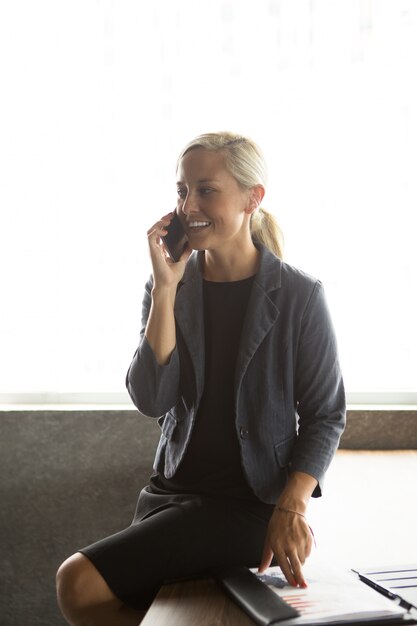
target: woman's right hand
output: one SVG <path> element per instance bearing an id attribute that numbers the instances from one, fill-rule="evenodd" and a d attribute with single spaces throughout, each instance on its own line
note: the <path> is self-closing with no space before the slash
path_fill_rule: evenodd
<path id="1" fill-rule="evenodd" d="M 145 331 L 145 335 L 158 363 L 165 366 L 169 361 L 176 345 L 176 333 L 174 313 L 174 308 L 177 286 L 183 275 L 185 270 L 186 263 L 191 253 L 191 249 L 187 247 L 178 262 L 174 262 L 169 256 L 161 237 L 167 234 L 167 228 L 175 213 L 171 212 L 163 217 L 148 230 L 148 240 L 153 271 L 152 303 Z"/>
<path id="2" fill-rule="evenodd" d="M 147 233 L 150 253 L 153 270 L 154 288 L 176 288 L 184 273 L 186 264 L 192 251 L 189 247 L 185 249 L 178 262 L 174 262 L 170 257 L 163 243 L 162 236 L 167 235 L 167 229 L 175 213 L 171 212 L 164 216 L 149 229 Z"/>

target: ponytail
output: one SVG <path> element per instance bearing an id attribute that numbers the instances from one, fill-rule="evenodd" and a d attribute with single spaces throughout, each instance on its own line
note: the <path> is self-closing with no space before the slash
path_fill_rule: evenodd
<path id="1" fill-rule="evenodd" d="M 283 246 L 284 240 L 282 231 L 276 218 L 271 213 L 260 207 L 252 214 L 251 221 L 251 233 L 253 241 L 264 245 L 266 247 L 281 260 L 283 257 Z"/>

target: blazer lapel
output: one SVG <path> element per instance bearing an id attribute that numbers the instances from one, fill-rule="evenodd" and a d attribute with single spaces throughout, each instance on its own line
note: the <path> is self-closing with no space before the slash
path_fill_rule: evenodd
<path id="1" fill-rule="evenodd" d="M 175 303 L 175 314 L 176 322 L 189 353 L 195 373 L 197 398 L 201 397 L 204 385 L 204 372 L 205 354 L 204 343 L 205 339 L 204 324 L 203 299 L 202 277 L 198 267 L 199 263 L 198 259 L 198 255 L 194 255 L 189 261 L 180 287 L 178 291 Z"/>
<path id="2" fill-rule="evenodd" d="M 254 282 L 245 318 L 237 361 L 235 378 L 237 390 L 250 361 L 259 346 L 279 316 L 279 310 L 269 296 L 270 292 L 279 288 L 281 284 L 281 262 L 263 246 L 259 246 L 261 255 L 259 270 Z M 203 286 L 200 268 L 201 253 L 193 253 L 188 262 L 175 302 L 175 316 L 177 324 L 189 353 L 195 373 L 197 398 L 200 399 L 204 388 L 205 339 L 203 303 Z"/>
<path id="3" fill-rule="evenodd" d="M 269 296 L 269 292 L 277 290 L 281 285 L 281 262 L 265 248 L 260 246 L 261 258 L 259 270 L 254 282 L 248 305 L 242 332 L 236 366 L 235 383 L 235 389 L 238 390 L 242 379 L 249 364 L 259 346 L 280 315 L 280 311 Z"/>

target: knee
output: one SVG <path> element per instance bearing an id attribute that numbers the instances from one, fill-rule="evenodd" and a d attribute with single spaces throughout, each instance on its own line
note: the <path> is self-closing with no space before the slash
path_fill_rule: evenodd
<path id="1" fill-rule="evenodd" d="M 86 602 L 85 593 L 89 589 L 88 580 L 91 575 L 88 559 L 80 553 L 76 553 L 63 562 L 59 568 L 56 575 L 56 583 L 58 604 L 65 617 L 70 618 L 74 612 L 80 609 Z"/>

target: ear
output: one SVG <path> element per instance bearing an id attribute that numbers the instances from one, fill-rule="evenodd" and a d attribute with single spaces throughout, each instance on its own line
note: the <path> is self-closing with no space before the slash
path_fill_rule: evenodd
<path id="1" fill-rule="evenodd" d="M 261 183 L 250 188 L 248 192 L 248 202 L 246 210 L 246 213 L 251 214 L 255 212 L 260 205 L 264 197 L 265 193 L 265 189 Z"/>

